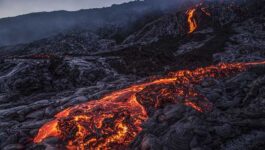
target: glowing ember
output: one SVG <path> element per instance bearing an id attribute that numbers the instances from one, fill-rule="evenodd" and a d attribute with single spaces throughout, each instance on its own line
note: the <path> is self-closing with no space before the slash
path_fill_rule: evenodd
<path id="1" fill-rule="evenodd" d="M 41 127 L 37 135 L 34 139 L 34 143 L 38 143 L 49 137 L 57 137 L 67 142 L 66 147 L 69 149 L 122 149 L 126 148 L 131 141 L 135 138 L 138 133 L 142 130 L 141 125 L 151 114 L 151 110 L 160 108 L 168 104 L 182 104 L 201 112 L 211 109 L 211 103 L 204 97 L 195 90 L 193 85 L 201 83 L 206 78 L 218 78 L 230 76 L 245 70 L 252 65 L 265 64 L 265 60 L 264 62 L 241 63 L 225 64 L 220 64 L 216 66 L 212 66 L 203 68 L 199 68 L 195 70 L 185 70 L 169 73 L 166 77 L 148 82 L 132 86 L 121 90 L 115 91 L 105 96 L 98 100 L 94 100 L 67 109 L 57 114 L 54 120 L 47 123 Z"/>
<path id="2" fill-rule="evenodd" d="M 191 33 L 195 31 L 197 27 L 197 23 L 194 16 L 195 14 L 196 8 L 191 8 L 193 9 L 189 9 L 186 13 L 188 18 L 189 30 L 188 34 L 189 33 Z"/>

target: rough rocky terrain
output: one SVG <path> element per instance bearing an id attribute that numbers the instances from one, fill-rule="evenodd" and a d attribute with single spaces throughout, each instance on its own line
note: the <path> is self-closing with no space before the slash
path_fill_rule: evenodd
<path id="1" fill-rule="evenodd" d="M 6 52 L 0 61 L 0 146 L 2 150 L 25 149 L 43 149 L 47 148 L 64 149 L 56 138 L 50 138 L 39 144 L 34 144 L 33 139 L 42 125 L 51 120 L 55 114 L 68 107 L 99 98 L 105 94 L 132 84 L 165 74 L 173 70 L 192 69 L 222 62 L 244 62 L 265 60 L 265 9 L 258 6 L 263 6 L 264 1 L 258 0 L 256 4 L 252 1 L 240 7 L 228 5 L 208 3 L 208 10 L 212 15 L 208 16 L 198 9 L 197 15 L 198 29 L 191 34 L 187 34 L 188 28 L 185 11 L 176 12 L 162 17 L 145 25 L 142 29 L 127 37 L 122 43 L 118 43 L 113 39 L 106 39 L 91 33 L 69 33 L 42 40 L 25 45 L 11 52 Z M 207 79 L 194 87 L 214 104 L 211 111 L 202 113 L 183 105 L 169 105 L 155 111 L 153 115 L 143 124 L 143 130 L 130 145 L 128 149 L 151 149 L 210 150 L 214 149 L 227 150 L 263 150 L 265 145 L 265 65 L 260 65 L 234 76 L 221 79 Z"/>

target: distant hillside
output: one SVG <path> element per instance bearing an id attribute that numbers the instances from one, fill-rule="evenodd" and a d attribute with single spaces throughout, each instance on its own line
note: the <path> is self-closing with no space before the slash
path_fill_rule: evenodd
<path id="1" fill-rule="evenodd" d="M 161 0 L 159 4 L 156 0 L 137 1 L 139 0 L 119 5 L 114 5 L 110 7 L 106 8 L 96 9 L 83 10 L 71 12 L 66 11 L 46 12 L 35 13 L 8 18 L 0 19 L 0 46 L 12 45 L 21 43 L 25 43 L 40 39 L 61 33 L 67 30 L 76 29 L 83 29 L 95 31 L 95 30 L 106 26 L 113 25 L 121 27 L 125 27 L 128 29 L 133 26 L 136 21 L 144 17 L 149 14 L 157 13 L 161 13 L 169 7 L 176 6 L 180 6 L 180 1 L 167 0 L 161 4 Z"/>

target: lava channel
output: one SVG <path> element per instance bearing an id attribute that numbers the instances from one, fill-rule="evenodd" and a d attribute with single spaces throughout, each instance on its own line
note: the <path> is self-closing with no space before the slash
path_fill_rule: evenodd
<path id="1" fill-rule="evenodd" d="M 201 12 L 208 16 L 212 16 L 211 15 L 203 5 L 204 1 L 200 1 L 202 2 L 198 4 L 192 8 L 187 10 L 186 13 L 187 17 L 187 21 L 189 29 L 188 33 L 190 34 L 194 32 L 198 27 L 198 24 L 196 20 L 196 12 L 199 7 L 201 11 Z"/>
<path id="2" fill-rule="evenodd" d="M 186 12 L 188 20 L 187 19 L 189 27 L 189 32 L 187 33 L 192 33 L 196 30 L 198 26 L 194 16 L 195 16 L 196 8 L 192 8 L 192 9 L 187 10 L 187 12 Z"/>
<path id="3" fill-rule="evenodd" d="M 152 110 L 156 110 L 163 107 L 167 104 L 181 104 L 190 107 L 199 112 L 210 111 L 213 105 L 202 95 L 194 89 L 194 85 L 199 84 L 206 78 L 219 78 L 231 76 L 241 72 L 254 65 L 265 64 L 265 61 L 263 62 L 239 63 L 223 64 L 190 70 L 183 70 L 170 73 L 165 77 L 148 82 L 130 86 L 130 87 L 113 92 L 97 100 L 93 100 L 66 109 L 56 115 L 55 119 L 43 125 L 34 139 L 34 143 L 40 143 L 45 139 L 51 137 L 56 137 L 64 141 L 66 149 L 125 149 L 134 139 L 142 129 L 140 125 L 152 115 Z"/>

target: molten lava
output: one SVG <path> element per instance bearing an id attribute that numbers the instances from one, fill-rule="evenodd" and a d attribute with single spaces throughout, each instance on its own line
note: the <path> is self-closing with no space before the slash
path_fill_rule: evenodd
<path id="1" fill-rule="evenodd" d="M 200 0 L 202 1 L 196 5 L 190 9 L 189 8 L 186 12 L 187 18 L 187 24 L 188 22 L 189 29 L 188 33 L 192 33 L 198 28 L 198 24 L 196 20 L 196 16 L 195 18 L 196 15 L 195 12 L 196 14 L 197 9 L 200 9 L 202 13 L 203 13 L 208 16 L 212 16 L 211 15 L 207 10 L 207 8 L 203 6 L 204 2 L 204 0 Z"/>
<path id="2" fill-rule="evenodd" d="M 264 62 L 241 63 L 223 64 L 190 70 L 184 70 L 170 73 L 165 77 L 151 81 L 131 86 L 127 88 L 113 92 L 97 100 L 92 100 L 82 104 L 71 107 L 59 113 L 55 117 L 55 119 L 47 123 L 40 128 L 38 133 L 34 140 L 35 144 L 41 142 L 45 139 L 51 137 L 56 137 L 65 142 L 68 149 L 123 149 L 127 147 L 129 143 L 133 141 L 137 135 L 142 129 L 140 125 L 152 115 L 152 111 L 163 107 L 167 104 L 181 104 L 192 108 L 197 111 L 202 112 L 210 110 L 212 105 L 204 96 L 198 93 L 194 87 L 194 85 L 199 84 L 206 78 L 218 78 L 230 76 L 243 71 L 252 65 L 265 64 L 265 60 Z"/>
<path id="3" fill-rule="evenodd" d="M 187 33 L 191 33 L 195 31 L 198 26 L 194 16 L 195 16 L 196 8 L 192 8 L 192 9 L 187 10 L 187 12 L 186 12 L 188 20 L 187 19 L 189 26 L 189 32 Z"/>

